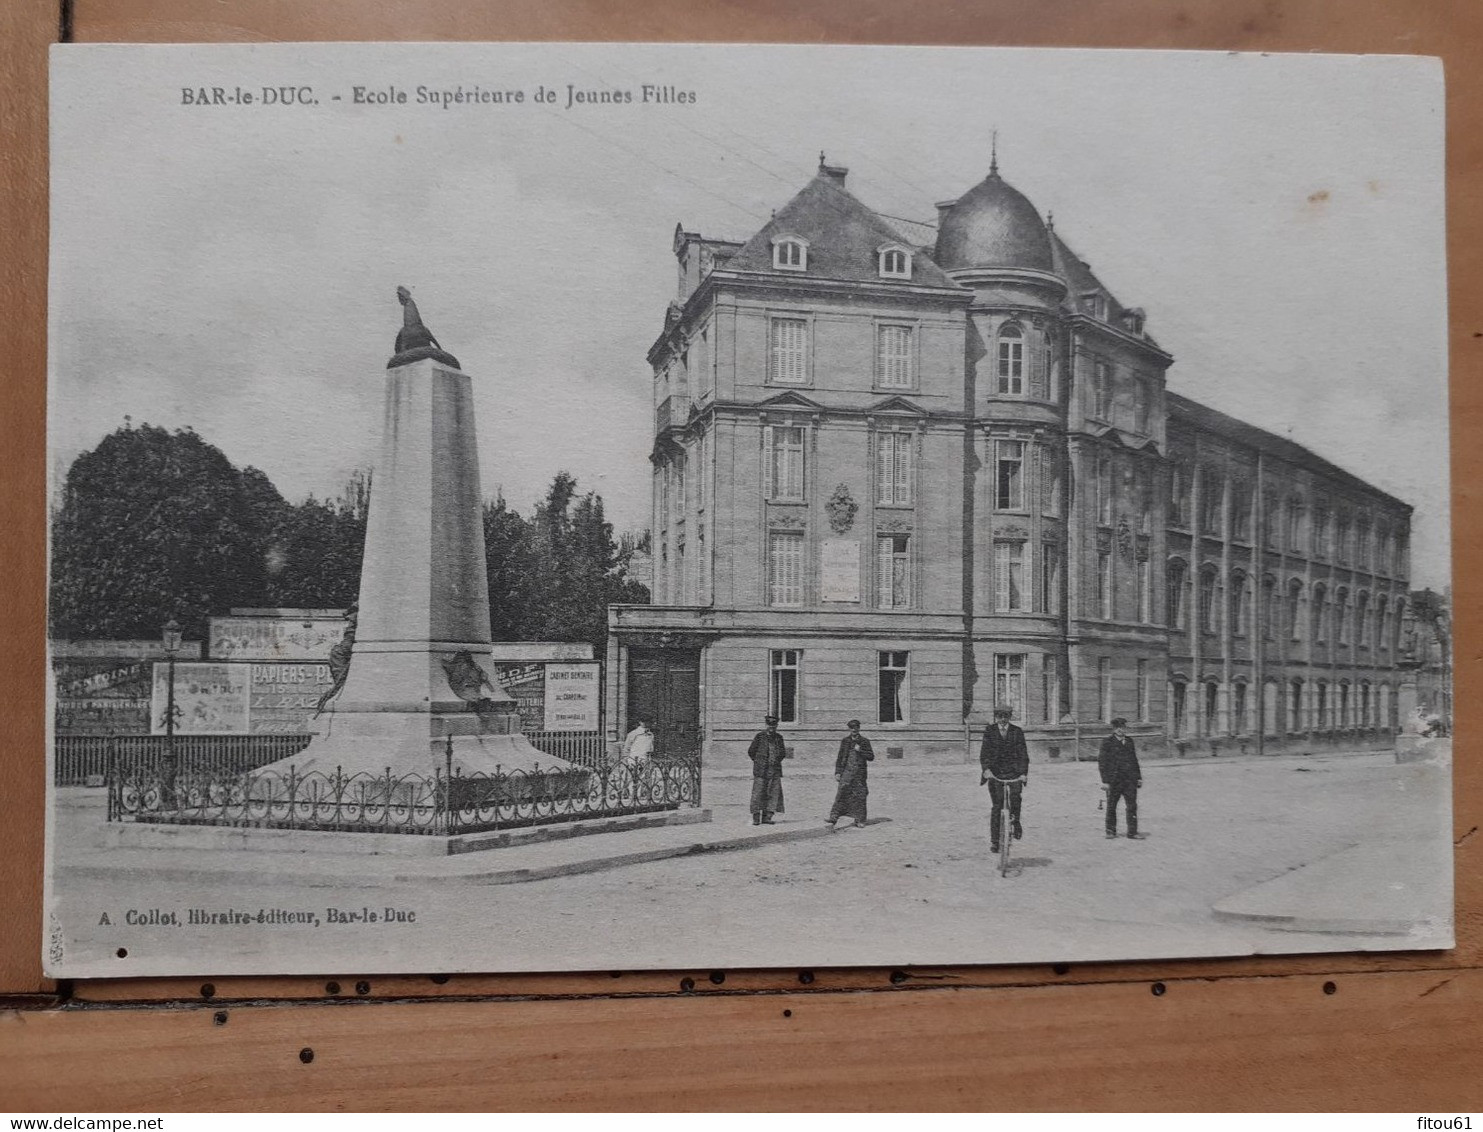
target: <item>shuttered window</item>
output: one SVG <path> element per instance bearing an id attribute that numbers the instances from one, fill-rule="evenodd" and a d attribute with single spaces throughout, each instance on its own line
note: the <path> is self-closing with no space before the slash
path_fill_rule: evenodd
<path id="1" fill-rule="evenodd" d="M 1025 582 L 1025 542 L 1016 540 L 996 540 L 994 544 L 995 590 L 995 610 L 1001 612 L 1021 612 L 1027 609 Z"/>
<path id="2" fill-rule="evenodd" d="M 805 482 L 804 451 L 804 427 L 771 425 L 764 429 L 764 497 L 772 500 L 791 501 L 803 501 Z"/>
<path id="3" fill-rule="evenodd" d="M 912 327 L 895 325 L 882 325 L 877 327 L 877 381 L 882 388 L 911 389 L 914 384 Z"/>
<path id="4" fill-rule="evenodd" d="M 911 600 L 911 582 L 909 556 L 909 537 L 905 535 L 884 535 L 877 539 L 877 587 L 878 607 L 884 609 L 909 607 Z"/>
<path id="5" fill-rule="evenodd" d="M 1043 340 L 1034 341 L 1030 347 L 1030 372 L 1029 381 L 1031 397 L 1040 400 L 1050 400 L 1050 394 L 1048 386 L 1048 344 Z"/>
<path id="6" fill-rule="evenodd" d="M 877 502 L 886 505 L 909 505 L 912 501 L 913 469 L 913 437 L 907 433 L 882 433 L 878 436 L 877 451 Z"/>
<path id="7" fill-rule="evenodd" d="M 771 381 L 780 384 L 804 385 L 808 380 L 808 323 L 802 319 L 776 318 L 771 321 Z"/>
<path id="8" fill-rule="evenodd" d="M 803 537 L 802 533 L 782 532 L 772 532 L 769 541 L 769 602 L 775 606 L 797 606 L 803 603 Z"/>

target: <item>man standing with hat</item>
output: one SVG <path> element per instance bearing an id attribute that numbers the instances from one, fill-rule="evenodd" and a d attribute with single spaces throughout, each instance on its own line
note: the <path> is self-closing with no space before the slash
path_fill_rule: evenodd
<path id="1" fill-rule="evenodd" d="M 870 740 L 861 734 L 861 722 L 856 718 L 847 722 L 848 733 L 841 741 L 837 754 L 835 776 L 838 785 L 836 797 L 827 820 L 827 825 L 835 826 L 840 817 L 850 816 L 857 827 L 867 822 L 868 774 L 867 763 L 875 758 Z"/>
<path id="2" fill-rule="evenodd" d="M 1130 839 L 1143 839 L 1147 836 L 1138 832 L 1137 817 L 1137 791 L 1141 784 L 1141 769 L 1136 754 L 1134 741 L 1126 733 L 1127 720 L 1121 716 L 1112 720 L 1113 733 L 1103 740 L 1099 751 L 1098 764 L 1102 787 L 1105 793 L 1105 836 L 1110 839 L 1117 837 L 1116 809 L 1119 798 L 1125 799 L 1127 835 Z"/>
<path id="3" fill-rule="evenodd" d="M 1013 838 L 1022 838 L 1021 811 L 1022 792 L 1027 783 L 1029 760 L 1023 729 L 1011 723 L 1012 708 L 1002 705 L 994 709 L 994 722 L 986 729 L 981 748 L 982 783 L 988 784 L 992 802 L 990 830 L 992 851 L 999 851 L 1001 834 L 1008 837 L 1009 831 L 1001 831 L 1001 815 L 1006 789 L 1008 793 Z"/>
<path id="4" fill-rule="evenodd" d="M 765 730 L 758 732 L 750 744 L 748 753 L 753 765 L 753 780 L 750 805 L 753 824 L 774 824 L 773 815 L 784 811 L 782 784 L 782 760 L 789 757 L 783 738 L 777 731 L 778 716 L 768 715 L 764 720 Z"/>

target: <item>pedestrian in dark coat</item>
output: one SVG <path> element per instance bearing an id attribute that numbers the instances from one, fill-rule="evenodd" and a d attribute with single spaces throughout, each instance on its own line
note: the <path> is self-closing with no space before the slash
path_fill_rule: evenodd
<path id="1" fill-rule="evenodd" d="M 1137 792 L 1141 784 L 1141 769 L 1136 753 L 1134 741 L 1125 731 L 1127 720 L 1119 716 L 1112 721 L 1113 732 L 1101 742 L 1098 759 L 1099 772 L 1105 794 L 1105 833 L 1107 838 L 1117 838 L 1116 808 L 1119 798 L 1125 801 L 1127 836 L 1132 839 L 1143 839 L 1146 835 L 1138 833 Z"/>
<path id="2" fill-rule="evenodd" d="M 1001 835 L 1001 815 L 1006 789 L 1008 793 L 1013 838 L 1022 838 L 1021 811 L 1022 793 L 1027 783 L 1029 757 L 1023 730 L 1010 722 L 1013 710 L 1006 706 L 999 706 L 994 711 L 995 722 L 986 729 L 981 748 L 981 782 L 988 785 L 992 803 L 990 829 L 992 851 L 998 852 Z"/>
<path id="3" fill-rule="evenodd" d="M 853 719 L 848 722 L 849 733 L 841 740 L 836 760 L 835 777 L 839 785 L 827 823 L 833 827 L 841 816 L 852 817 L 855 825 L 864 825 L 867 819 L 867 764 L 874 759 L 873 749 L 869 740 L 860 734 L 860 720 Z"/>
<path id="4" fill-rule="evenodd" d="M 750 806 L 754 824 L 773 824 L 773 814 L 784 812 L 782 784 L 782 760 L 789 757 L 783 738 L 777 731 L 778 717 L 769 715 L 765 719 L 765 730 L 758 732 L 750 744 L 748 753 L 753 765 L 753 781 Z"/>

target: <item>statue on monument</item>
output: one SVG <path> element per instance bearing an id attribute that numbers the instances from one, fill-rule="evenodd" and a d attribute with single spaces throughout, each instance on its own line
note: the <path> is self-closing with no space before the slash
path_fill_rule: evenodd
<path id="1" fill-rule="evenodd" d="M 426 358 L 438 360 L 457 368 L 459 364 L 456 358 L 442 349 L 440 344 L 422 320 L 419 309 L 406 286 L 397 286 L 397 297 L 403 308 L 404 318 L 403 328 L 398 332 L 395 343 L 395 353 L 386 368 L 393 368 Z"/>
<path id="2" fill-rule="evenodd" d="M 354 645 L 358 615 L 358 603 L 352 603 L 345 613 L 347 624 L 341 640 L 332 647 L 327 661 L 332 681 L 332 687 L 321 696 L 316 706 L 315 717 L 323 713 L 327 706 L 341 691 L 348 675 Z"/>

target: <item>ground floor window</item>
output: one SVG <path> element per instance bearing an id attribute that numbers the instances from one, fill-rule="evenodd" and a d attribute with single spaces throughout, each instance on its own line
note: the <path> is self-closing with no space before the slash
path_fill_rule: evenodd
<path id="1" fill-rule="evenodd" d="M 907 686 L 909 653 L 905 651 L 883 651 L 879 654 L 879 722 L 886 723 L 907 722 Z"/>
<path id="2" fill-rule="evenodd" d="M 1233 705 L 1232 714 L 1233 714 L 1231 730 L 1236 734 L 1243 734 L 1249 729 L 1247 717 L 1247 685 L 1243 683 L 1238 683 L 1232 686 Z"/>
<path id="3" fill-rule="evenodd" d="M 1338 727 L 1349 727 L 1351 723 L 1350 695 L 1350 686 L 1346 683 L 1340 683 L 1339 688 Z"/>
<path id="4" fill-rule="evenodd" d="M 1292 733 L 1303 731 L 1302 712 L 1302 694 L 1303 684 L 1300 679 L 1292 679 L 1289 684 L 1289 700 L 1288 731 Z"/>
<path id="5" fill-rule="evenodd" d="M 1044 704 L 1043 717 L 1045 722 L 1054 724 L 1059 718 L 1060 693 L 1061 689 L 1059 656 L 1048 654 L 1042 657 L 1042 667 L 1043 699 Z"/>
<path id="6" fill-rule="evenodd" d="M 1011 709 L 1014 718 L 1023 720 L 1024 716 L 1024 688 L 1025 654 L 998 654 L 995 658 L 995 708 L 1006 706 Z"/>
<path id="7" fill-rule="evenodd" d="M 1328 730 L 1329 724 L 1328 685 L 1324 681 L 1316 684 L 1315 695 L 1316 699 L 1315 706 L 1315 725 L 1318 730 Z"/>
<path id="8" fill-rule="evenodd" d="M 781 723 L 798 722 L 799 699 L 800 651 L 788 649 L 771 650 L 770 673 L 770 713 L 778 718 Z"/>
<path id="9" fill-rule="evenodd" d="M 1203 731 L 1208 736 L 1216 731 L 1219 712 L 1219 685 L 1214 681 L 1207 681 L 1204 685 Z"/>
<path id="10" fill-rule="evenodd" d="M 1171 708 L 1172 734 L 1177 737 L 1184 735 L 1186 719 L 1186 684 L 1182 682 L 1173 682 L 1171 686 Z"/>

